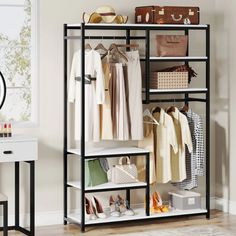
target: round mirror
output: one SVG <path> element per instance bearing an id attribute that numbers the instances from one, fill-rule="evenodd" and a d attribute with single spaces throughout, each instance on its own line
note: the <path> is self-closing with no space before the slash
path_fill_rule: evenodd
<path id="1" fill-rule="evenodd" d="M 4 77 L 2 73 L 1 72 L 0 70 L 0 109 L 1 109 L 5 101 L 6 95 L 6 85 Z"/>

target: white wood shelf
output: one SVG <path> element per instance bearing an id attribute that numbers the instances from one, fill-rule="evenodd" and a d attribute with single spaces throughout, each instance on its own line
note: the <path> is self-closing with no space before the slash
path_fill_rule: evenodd
<path id="1" fill-rule="evenodd" d="M 110 216 L 109 211 L 106 211 L 107 218 L 103 219 L 90 220 L 86 220 L 85 223 L 86 225 L 97 224 L 107 223 L 114 222 L 119 222 L 136 220 L 149 219 L 162 218 L 174 216 L 180 216 L 189 215 L 202 214 L 207 213 L 207 210 L 203 209 L 182 210 L 172 210 L 169 212 L 165 213 L 161 213 L 151 214 L 150 216 L 146 216 L 145 214 L 145 210 L 142 208 L 136 208 L 138 209 L 134 209 L 135 215 L 133 216 L 129 216 L 123 215 L 119 217 L 114 217 Z M 68 218 L 74 222 L 80 224 L 81 220 L 80 219 L 80 214 L 68 214 Z"/>
<path id="2" fill-rule="evenodd" d="M 197 93 L 202 92 L 206 92 L 209 90 L 206 88 L 188 88 L 186 89 L 151 89 L 149 90 L 151 94 L 152 93 L 175 93 L 173 92 L 179 93 L 184 92 L 182 93 L 188 92 L 192 92 L 192 93 L 196 92 Z M 143 92 L 145 92 L 145 89 L 143 89 Z"/>
<path id="3" fill-rule="evenodd" d="M 139 148 L 137 147 L 117 147 L 113 148 L 99 148 L 87 149 L 85 155 L 87 157 L 96 157 L 103 156 L 122 155 L 129 155 L 133 154 L 140 155 L 148 154 L 149 152 L 148 150 Z M 67 150 L 69 154 L 81 155 L 81 153 L 80 149 L 69 149 Z"/>
<path id="4" fill-rule="evenodd" d="M 107 182 L 109 183 L 106 183 L 92 187 L 87 187 L 86 186 L 85 191 L 98 190 L 117 189 L 124 188 L 137 188 L 144 187 L 144 188 L 148 185 L 144 182 L 131 183 L 125 184 L 115 184 L 111 182 Z M 81 189 L 81 182 L 79 181 L 69 181 L 68 184 L 69 185 L 75 188 L 80 189 Z"/>
<path id="5" fill-rule="evenodd" d="M 150 56 L 149 59 L 152 60 L 157 60 L 155 61 L 161 60 L 163 61 L 168 60 L 166 61 L 171 60 L 194 60 L 192 61 L 197 60 L 195 61 L 199 60 L 201 61 L 201 60 L 203 61 L 208 59 L 207 57 L 203 56 L 194 56 L 178 57 L 162 57 L 154 56 Z M 140 57 L 141 60 L 145 60 L 146 58 L 143 56 Z"/>

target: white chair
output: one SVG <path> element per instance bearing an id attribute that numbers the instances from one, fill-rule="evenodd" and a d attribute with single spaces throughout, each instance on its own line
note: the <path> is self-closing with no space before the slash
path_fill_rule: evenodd
<path id="1" fill-rule="evenodd" d="M 8 234 L 8 198 L 4 195 L 0 193 L 0 205 L 4 206 L 3 207 L 3 236 L 7 236 Z"/>

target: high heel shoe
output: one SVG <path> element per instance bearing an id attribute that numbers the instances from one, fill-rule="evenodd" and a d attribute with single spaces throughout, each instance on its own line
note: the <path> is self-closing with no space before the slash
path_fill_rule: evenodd
<path id="1" fill-rule="evenodd" d="M 128 201 L 123 199 L 120 195 L 118 195 L 119 207 L 121 213 L 127 215 L 127 216 L 131 216 L 135 215 L 135 214 L 132 208 L 130 208 L 129 203 Z"/>
<path id="2" fill-rule="evenodd" d="M 96 215 L 95 214 L 95 209 L 92 203 L 89 199 L 85 197 L 85 216 L 86 220 L 93 220 L 97 219 Z"/>
<path id="3" fill-rule="evenodd" d="M 104 212 L 101 204 L 96 197 L 93 196 L 92 200 L 93 204 L 95 207 L 95 213 L 98 218 L 104 219 L 106 218 L 106 214 Z"/>
<path id="4" fill-rule="evenodd" d="M 111 213 L 110 212 L 111 216 L 118 217 L 120 216 L 120 212 L 118 202 L 114 200 L 113 196 L 110 196 L 109 200 L 109 204 Z"/>

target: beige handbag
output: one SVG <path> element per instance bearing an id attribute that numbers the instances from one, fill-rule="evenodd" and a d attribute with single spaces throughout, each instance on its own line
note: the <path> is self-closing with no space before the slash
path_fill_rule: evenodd
<path id="1" fill-rule="evenodd" d="M 177 57 L 186 56 L 187 52 L 188 42 L 188 36 L 182 35 L 158 35 L 156 36 L 157 46 L 157 56 L 164 57 L 168 56 Z"/>
<path id="2" fill-rule="evenodd" d="M 119 164 L 112 167 L 113 168 L 108 171 L 108 179 L 114 183 L 117 184 L 132 183 L 139 182 L 137 178 L 138 174 L 136 165 L 130 163 L 130 158 L 126 156 L 126 157 L 121 157 L 119 160 Z M 126 159 L 126 164 L 122 164 L 122 162 L 124 158 Z"/>

